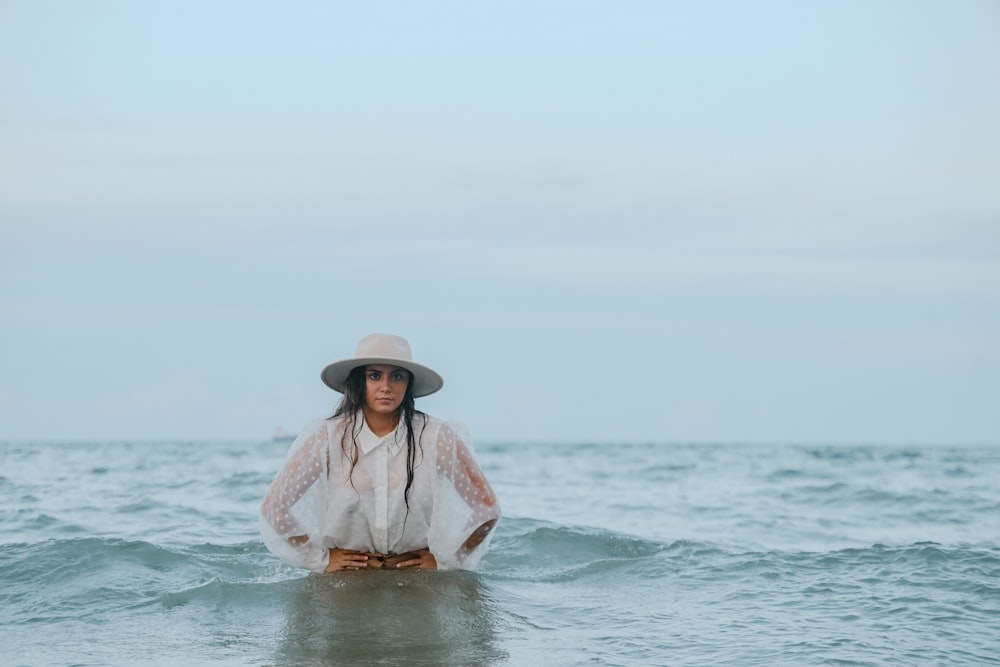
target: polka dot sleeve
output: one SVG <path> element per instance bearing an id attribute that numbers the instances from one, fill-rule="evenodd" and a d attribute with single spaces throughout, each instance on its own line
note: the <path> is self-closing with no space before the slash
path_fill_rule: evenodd
<path id="1" fill-rule="evenodd" d="M 471 438 L 462 424 L 449 422 L 441 425 L 437 437 L 437 490 L 433 517 L 429 534 L 429 546 L 442 569 L 470 569 L 476 566 L 488 547 L 493 529 L 501 515 L 497 498 L 475 459 Z"/>
<path id="2" fill-rule="evenodd" d="M 323 571 L 328 563 L 327 550 L 322 544 L 322 524 L 324 520 L 327 479 L 326 473 L 329 432 L 327 420 L 318 420 L 306 426 L 292 445 L 283 466 L 272 483 L 261 506 L 259 521 L 262 538 L 270 551 L 290 565 L 315 571 Z"/>

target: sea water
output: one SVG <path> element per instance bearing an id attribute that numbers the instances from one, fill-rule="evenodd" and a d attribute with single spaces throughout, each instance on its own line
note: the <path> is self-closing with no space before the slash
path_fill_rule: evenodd
<path id="1" fill-rule="evenodd" d="M 257 509 L 288 445 L 262 442 L 150 442 L 0 443 L 0 665 L 457 665 L 1000 665 L 1000 447 L 651 444 L 480 444 L 478 456 L 506 512 L 479 572 L 354 572 L 315 576 L 285 566 L 266 551 L 257 534 Z"/>

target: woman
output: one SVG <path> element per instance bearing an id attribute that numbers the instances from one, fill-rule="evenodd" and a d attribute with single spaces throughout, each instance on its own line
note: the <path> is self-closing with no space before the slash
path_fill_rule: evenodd
<path id="1" fill-rule="evenodd" d="M 300 433 L 262 503 L 260 519 L 261 532 L 268 549 L 289 564 L 316 572 L 378 568 L 471 569 L 480 561 L 501 513 L 495 495 L 473 457 L 468 443 L 452 426 L 415 409 L 414 398 L 437 392 L 443 385 L 442 377 L 430 368 L 413 362 L 409 343 L 401 337 L 375 333 L 360 340 L 354 356 L 328 365 L 320 375 L 325 384 L 344 395 L 333 417 L 312 423 Z"/>

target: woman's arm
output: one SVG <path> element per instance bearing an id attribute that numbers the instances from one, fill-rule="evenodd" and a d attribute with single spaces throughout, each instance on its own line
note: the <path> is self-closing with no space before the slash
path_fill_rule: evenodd
<path id="1" fill-rule="evenodd" d="M 460 536 L 457 541 L 460 545 L 454 553 L 454 559 L 460 564 L 465 562 L 487 539 L 496 525 L 501 515 L 496 495 L 476 461 L 470 449 L 449 425 L 443 425 L 438 442 L 439 467 L 471 513 L 467 515 L 464 526 L 456 526 L 455 530 Z"/>
<path id="2" fill-rule="evenodd" d="M 455 442 L 457 466 L 459 473 L 459 477 L 468 480 L 467 484 L 459 484 L 458 489 L 464 500 L 472 507 L 480 506 L 485 507 L 496 507 L 497 499 L 489 483 L 465 443 L 456 437 Z"/>
<path id="3" fill-rule="evenodd" d="M 459 558 L 463 559 L 480 545 L 492 531 L 499 519 L 500 511 L 495 493 L 464 442 L 456 440 L 458 467 L 469 483 L 461 485 L 460 494 L 473 510 L 473 515 L 467 528 L 479 524 L 468 536 L 459 553 Z"/>
<path id="4" fill-rule="evenodd" d="M 489 520 L 482 524 L 474 531 L 469 536 L 463 544 L 459 552 L 460 557 L 463 558 L 476 549 L 486 538 L 491 532 L 497 523 L 499 518 L 495 518 Z"/>
<path id="5" fill-rule="evenodd" d="M 308 507 L 306 513 L 296 506 L 325 473 L 326 423 L 318 425 L 301 443 L 295 443 L 285 463 L 273 481 L 262 503 L 260 515 L 261 532 L 265 542 L 270 551 L 292 565 L 313 570 L 322 570 L 328 565 L 326 551 L 315 539 L 318 528 L 315 522 L 308 522 Z"/>
<path id="6" fill-rule="evenodd" d="M 291 508 L 298 502 L 323 471 L 319 459 L 316 455 L 318 434 L 314 433 L 303 445 L 290 454 L 284 465 L 273 481 L 262 503 L 261 514 L 276 531 L 294 545 L 302 544 L 304 535 L 297 534 L 299 525 Z"/>

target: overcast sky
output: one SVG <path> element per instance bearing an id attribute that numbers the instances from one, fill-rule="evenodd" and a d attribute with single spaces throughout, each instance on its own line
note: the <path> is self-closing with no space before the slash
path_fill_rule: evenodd
<path id="1" fill-rule="evenodd" d="M 1000 443 L 1000 4 L 993 0 L 812 2 L 467 1 L 439 2 L 5 0 L 0 12 L 0 440 L 265 438 L 332 411 L 337 396 L 318 381 L 324 364 L 350 355 L 358 338 L 375 330 L 406 336 L 420 361 L 442 372 L 446 388 L 417 404 L 434 415 L 465 421 L 479 441 L 918 443 Z"/>

